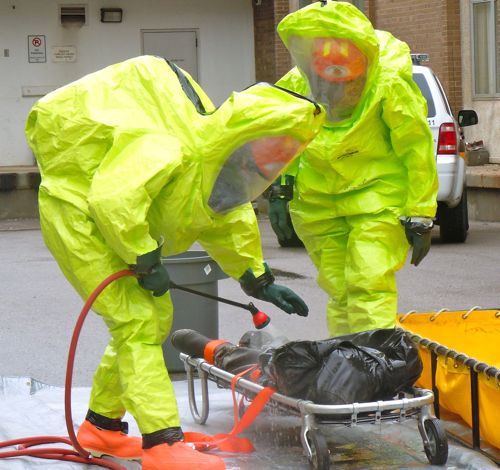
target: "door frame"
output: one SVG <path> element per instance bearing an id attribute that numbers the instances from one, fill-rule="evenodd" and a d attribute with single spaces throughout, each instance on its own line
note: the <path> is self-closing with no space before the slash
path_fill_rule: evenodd
<path id="1" fill-rule="evenodd" d="M 148 33 L 183 32 L 195 32 L 195 46 L 196 58 L 195 58 L 197 73 L 197 77 L 193 77 L 197 83 L 200 81 L 201 73 L 200 68 L 199 55 L 198 50 L 199 52 L 199 28 L 191 28 L 144 28 L 140 29 L 141 41 L 141 54 L 144 54 L 144 33 Z"/>

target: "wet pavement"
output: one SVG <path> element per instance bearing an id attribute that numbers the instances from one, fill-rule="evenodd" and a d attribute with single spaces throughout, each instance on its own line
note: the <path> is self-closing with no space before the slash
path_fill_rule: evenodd
<path id="1" fill-rule="evenodd" d="M 4 262 L 0 277 L 2 288 L 0 345 L 0 440 L 39 435 L 67 435 L 64 418 L 63 388 L 66 359 L 70 338 L 82 301 L 63 277 L 54 260 L 43 244 L 37 220 L 0 221 L 0 256 Z M 433 311 L 443 307 L 462 309 L 475 305 L 486 307 L 498 304 L 498 264 L 500 260 L 500 223 L 472 223 L 468 243 L 460 246 L 441 245 L 435 239 L 430 254 L 418 269 L 408 265 L 398 274 L 401 310 Z M 491 460 L 450 440 L 450 456 L 445 466 L 433 467 L 428 463 L 415 419 L 400 423 L 367 424 L 351 428 L 339 425 L 328 425 L 320 428 L 328 443 L 332 469 L 390 469 L 435 468 L 478 470 L 499 468 Z M 324 315 L 326 296 L 316 285 L 314 267 L 303 249 L 280 249 L 265 219 L 261 223 L 265 257 L 277 275 L 277 282 L 289 286 L 305 298 L 310 308 L 310 315 L 306 318 L 287 315 L 267 303 L 255 302 L 273 317 L 267 331 L 274 334 L 284 334 L 290 339 L 321 339 L 327 336 Z M 300 417 L 273 416 L 266 411 L 245 433 L 255 445 L 256 453 L 235 455 L 223 454 L 228 470 L 296 470 L 309 468 L 299 437 Z M 108 339 L 107 331 L 98 315 L 90 315 L 86 321 L 78 347 L 72 394 L 73 422 L 80 423 L 86 413 L 91 377 Z M 210 434 L 230 431 L 233 424 L 232 398 L 229 390 L 221 390 L 210 384 L 210 412 L 206 426 L 197 425 L 190 414 L 184 374 L 174 374 L 182 425 L 185 431 L 198 431 Z M 250 315 L 226 305 L 219 305 L 219 336 L 235 343 L 252 325 Z M 24 458 L 0 462 L 0 470 L 21 470 L 37 468 L 72 469 L 99 468 L 74 464 Z M 245 303 L 249 301 L 235 281 L 227 279 L 219 282 L 219 295 Z M 131 433 L 139 435 L 133 419 L 129 418 Z M 135 462 L 126 468 L 137 470 L 141 467 Z M 39 380 L 52 386 L 34 386 Z"/>
<path id="2" fill-rule="evenodd" d="M 416 419 L 411 418 L 401 422 L 385 422 L 378 424 L 364 424 L 353 427 L 329 424 L 320 427 L 320 432 L 326 439 L 330 453 L 331 469 L 449 469 L 486 470 L 498 468 L 492 461 L 453 442 L 449 442 L 449 457 L 446 465 L 437 467 L 429 464 L 424 452 L 421 436 L 418 431 Z M 46 435 L 67 436 L 64 412 L 64 388 L 47 386 L 29 378 L 15 377 L 2 377 L 0 381 L 0 441 L 24 437 Z M 297 416 L 288 416 L 269 410 L 263 412 L 242 435 L 252 441 L 256 451 L 250 454 L 233 454 L 217 452 L 225 460 L 227 470 L 304 470 L 310 468 L 300 441 L 301 419 Z M 211 435 L 229 432 L 233 425 L 233 410 L 230 390 L 218 388 L 214 383 L 209 382 L 209 399 L 210 411 L 205 425 L 197 425 L 190 414 L 186 380 L 174 381 L 184 431 L 201 432 Z M 65 470 L 93 470 L 101 467 L 23 457 L 19 459 L 0 460 L 0 470 L 24 470 L 36 468 L 47 468 Z M 75 387 L 72 391 L 72 417 L 74 423 L 80 423 L 85 416 L 90 389 L 85 387 Z M 128 470 L 140 470 L 140 463 L 119 461 Z M 131 435 L 140 435 L 134 420 L 127 416 Z"/>

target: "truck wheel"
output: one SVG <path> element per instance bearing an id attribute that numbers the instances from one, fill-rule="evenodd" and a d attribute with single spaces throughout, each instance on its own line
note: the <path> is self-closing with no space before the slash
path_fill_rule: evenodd
<path id="1" fill-rule="evenodd" d="M 450 208 L 444 205 L 439 205 L 438 210 L 438 220 L 440 228 L 440 240 L 444 243 L 462 243 L 466 241 L 469 226 L 468 219 L 467 196 L 467 189 L 464 187 L 461 200 L 457 206 L 453 208 Z"/>

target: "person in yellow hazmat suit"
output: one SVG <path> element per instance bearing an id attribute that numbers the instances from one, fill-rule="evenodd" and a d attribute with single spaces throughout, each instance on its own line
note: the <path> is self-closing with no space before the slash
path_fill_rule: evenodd
<path id="1" fill-rule="evenodd" d="M 278 32 L 297 65 L 276 84 L 311 97 L 327 108 L 327 118 L 318 136 L 273 185 L 269 193 L 271 224 L 280 242 L 298 234 L 318 270 L 318 284 L 328 293 L 327 322 L 330 335 L 337 336 L 377 328 L 395 327 L 397 308 L 396 272 L 404 265 L 410 244 L 412 248 L 411 264 L 418 265 L 429 251 L 438 187 L 432 136 L 426 119 L 427 105 L 412 77 L 412 64 L 408 46 L 387 32 L 375 30 L 360 10 L 347 2 L 322 0 L 289 14 L 278 24 Z M 287 223 L 288 209 L 293 225 Z"/>
<path id="2" fill-rule="evenodd" d="M 245 293 L 274 304 L 287 312 L 307 317 L 308 309 L 303 300 L 288 288 L 275 284 L 273 274 L 264 262 L 256 218 L 250 202 L 264 190 L 319 131 L 326 112 L 312 100 L 262 82 L 230 96 L 217 110 L 196 82 L 179 67 L 159 57 L 141 56 L 105 68 L 52 92 L 36 103 L 29 114 L 26 126 L 27 139 L 37 159 L 42 179 L 39 192 L 40 221 L 44 240 L 69 281 L 83 298 L 87 298 L 99 283 L 113 273 L 130 267 L 138 277 L 120 278 L 102 292 L 93 307 L 103 318 L 112 336 L 93 380 L 88 413 L 77 434 L 80 445 L 95 454 L 110 454 L 121 458 L 142 459 L 143 470 L 225 469 L 222 458 L 198 452 L 184 442 L 174 392 L 164 362 L 162 347 L 171 327 L 173 311 L 169 292 L 169 275 L 160 258 L 186 251 L 197 240 L 229 276 L 239 281 Z M 127 410 L 137 422 L 143 438 L 126 436 L 121 418 Z"/>

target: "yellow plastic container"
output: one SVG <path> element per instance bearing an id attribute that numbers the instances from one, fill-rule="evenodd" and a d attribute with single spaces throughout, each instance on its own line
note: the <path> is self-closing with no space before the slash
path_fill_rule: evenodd
<path id="1" fill-rule="evenodd" d="M 478 408 L 480 437 L 499 450 L 500 447 L 500 310 L 485 310 L 474 308 L 467 311 L 446 311 L 423 313 L 411 313 L 399 315 L 398 322 L 400 327 L 420 337 L 411 336 L 413 340 L 418 343 L 425 368 L 416 386 L 432 389 L 431 351 L 435 352 L 437 357 L 435 377 L 435 385 L 439 393 L 439 407 L 461 417 L 468 426 L 473 428 L 471 380 L 471 368 L 477 373 Z"/>

